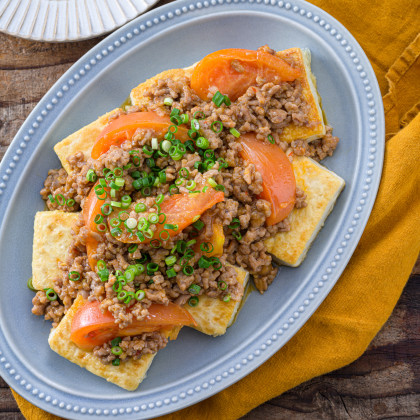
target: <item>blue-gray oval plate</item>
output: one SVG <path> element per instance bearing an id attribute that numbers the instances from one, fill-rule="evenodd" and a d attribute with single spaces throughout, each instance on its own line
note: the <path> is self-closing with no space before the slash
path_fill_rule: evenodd
<path id="1" fill-rule="evenodd" d="M 150 418 L 180 409 L 204 399 L 234 383 L 255 369 L 283 346 L 301 327 L 325 298 L 346 266 L 361 236 L 374 202 L 381 175 L 384 147 L 384 122 L 381 96 L 374 73 L 362 49 L 344 27 L 325 12 L 303 1 L 219 0 L 180 0 L 152 11 L 136 19 L 102 41 L 67 71 L 38 104 L 18 132 L 0 166 L 0 264 L 3 268 L 0 280 L 0 374 L 23 397 L 45 410 L 66 418 L 81 419 L 117 416 L 122 419 Z M 30 277 L 34 214 L 45 207 L 39 193 L 48 170 L 60 166 L 53 149 L 55 143 L 122 103 L 134 86 L 165 69 L 188 66 L 214 50 L 231 47 L 254 49 L 267 43 L 276 50 L 297 46 L 312 50 L 312 69 L 317 78 L 324 109 L 334 132 L 341 140 L 334 156 L 325 160 L 325 165 L 345 179 L 346 187 L 300 268 L 282 267 L 276 280 L 265 294 L 252 293 L 234 324 L 223 337 L 213 338 L 187 328 L 156 357 L 145 380 L 136 392 L 127 392 L 80 368 L 51 351 L 47 342 L 50 324 L 31 314 L 32 292 L 27 289 L 26 280 Z"/>

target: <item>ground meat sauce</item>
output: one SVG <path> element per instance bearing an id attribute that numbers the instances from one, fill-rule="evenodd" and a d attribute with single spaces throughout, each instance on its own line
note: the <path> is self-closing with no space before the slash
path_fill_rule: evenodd
<path id="1" fill-rule="evenodd" d="M 170 188 L 178 178 L 181 167 L 189 171 L 188 179 L 200 185 L 211 178 L 224 189 L 225 200 L 215 205 L 200 216 L 205 225 L 200 231 L 192 224 L 156 249 L 146 243 L 135 246 L 120 241 L 108 231 L 104 234 L 94 234 L 99 243 L 94 258 L 105 262 L 110 273 L 107 281 L 103 282 L 96 271 L 92 271 L 87 257 L 86 242 L 88 231 L 82 217 L 73 228 L 73 241 L 70 247 L 67 260 L 61 265 L 62 276 L 56 279 L 54 289 L 59 299 L 50 303 L 44 291 L 38 291 L 33 300 L 33 313 L 52 320 L 55 327 L 80 293 L 85 299 L 101 301 L 101 309 L 110 311 L 121 328 L 128 326 L 134 319 L 143 320 L 151 303 L 166 304 L 172 301 L 183 306 L 194 296 L 206 295 L 213 298 L 239 301 L 244 293 L 233 265 L 238 265 L 251 273 L 258 291 L 264 292 L 276 276 L 277 268 L 272 265 L 272 258 L 266 251 L 264 240 L 278 233 L 291 230 L 287 218 L 274 226 L 266 226 L 265 222 L 271 213 L 271 203 L 257 197 L 262 191 L 262 176 L 253 165 L 242 160 L 239 153 L 241 147 L 229 129 L 234 128 L 241 134 L 254 132 L 261 141 L 266 141 L 269 135 L 293 160 L 293 155 L 304 155 L 319 160 L 332 154 L 338 142 L 329 126 L 325 136 L 315 141 L 296 140 L 290 144 L 280 141 L 279 135 L 284 127 L 292 123 L 299 126 L 310 126 L 307 116 L 309 107 L 302 96 L 302 87 L 298 81 L 273 84 L 260 79 L 230 106 L 217 106 L 210 100 L 216 91 L 209 92 L 209 101 L 202 101 L 191 88 L 189 79 L 185 76 L 182 80 L 160 79 L 144 93 L 148 100 L 146 106 L 121 108 L 110 116 L 110 121 L 127 113 L 141 111 L 154 111 L 161 115 L 170 115 L 175 108 L 182 114 L 188 114 L 190 120 L 196 116 L 200 118 L 200 132 L 209 142 L 208 148 L 214 152 L 215 165 L 204 169 L 197 164 L 205 161 L 202 148 L 192 147 L 179 161 L 167 156 L 154 156 L 154 167 L 165 172 L 166 182 L 154 182 L 146 197 L 134 185 L 140 174 L 147 176 L 155 172 L 142 148 L 151 146 L 154 133 L 147 130 L 137 130 L 131 140 L 125 142 L 119 147 L 113 146 L 96 160 L 80 152 L 67 158 L 72 171 L 69 176 L 63 168 L 49 171 L 41 195 L 50 210 L 80 211 L 94 183 L 86 178 L 89 170 L 99 175 L 120 168 L 124 186 L 115 192 L 115 198 L 107 197 L 103 202 L 118 201 L 125 195 L 130 195 L 133 203 L 143 203 L 149 209 L 159 194 L 170 197 Z M 195 270 L 191 273 L 184 271 L 176 248 L 178 241 L 188 242 L 198 237 L 211 238 L 214 223 L 222 225 L 225 238 L 219 269 L 196 266 L 203 252 L 196 252 L 187 262 Z M 96 347 L 93 352 L 103 363 L 110 363 L 117 359 L 138 358 L 147 353 L 153 353 L 166 346 L 167 338 L 158 331 L 123 338 L 119 345 L 123 352 L 118 357 L 111 352 L 111 342 Z M 133 293 L 140 289 L 146 294 L 142 300 L 131 299 L 128 304 L 119 299 L 118 278 L 126 269 L 136 263 L 155 263 L 156 271 L 152 273 L 143 272 L 124 285 L 122 290 Z M 304 192 L 297 187 L 295 209 L 306 207 Z M 165 258 L 176 255 L 176 263 L 170 267 L 176 275 L 168 278 Z M 224 129 L 218 134 L 211 127 L 216 121 L 222 121 Z M 80 274 L 80 281 L 69 281 L 69 273 L 75 271 Z M 137 221 L 143 214 L 130 209 L 126 212 Z M 185 181 L 176 186 L 180 192 L 188 192 Z M 235 220 L 238 225 L 235 230 L 228 226 Z M 264 51 L 273 54 L 273 50 L 265 46 Z M 166 105 L 170 97 L 172 104 Z"/>

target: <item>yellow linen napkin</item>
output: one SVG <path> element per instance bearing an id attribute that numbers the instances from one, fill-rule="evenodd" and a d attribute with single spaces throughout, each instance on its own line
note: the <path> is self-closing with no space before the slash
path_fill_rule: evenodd
<path id="1" fill-rule="evenodd" d="M 420 250 L 420 136 L 420 35 L 416 37 L 420 22 L 420 3 L 416 0 L 372 0 L 367 3 L 362 0 L 313 0 L 314 4 L 322 8 L 335 17 L 349 29 L 367 53 L 377 76 L 384 98 L 387 140 L 383 174 L 376 202 L 362 238 L 347 268 L 328 297 L 301 330 L 280 350 L 257 370 L 229 388 L 202 402 L 161 418 L 165 420 L 190 420 L 236 419 L 262 403 L 309 379 L 339 368 L 352 362 L 361 355 L 390 315 L 409 276 Z M 34 406 L 14 392 L 15 397 L 22 412 L 28 420 L 46 420 L 59 419 Z M 398 260 L 394 256 L 398 248 Z"/>

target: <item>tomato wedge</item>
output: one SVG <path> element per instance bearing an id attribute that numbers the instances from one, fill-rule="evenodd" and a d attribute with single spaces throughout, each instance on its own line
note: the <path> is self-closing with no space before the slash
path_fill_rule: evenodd
<path id="1" fill-rule="evenodd" d="M 299 77 L 301 73 L 299 69 L 291 67 L 287 62 L 280 58 L 264 51 L 258 51 L 242 49 L 223 49 L 210 54 L 203 58 L 196 66 L 193 72 L 191 80 L 191 87 L 203 101 L 208 99 L 209 88 L 215 86 L 221 93 L 226 95 L 233 101 L 245 93 L 248 88 L 256 84 L 256 80 L 258 76 L 262 78 L 267 82 L 272 82 L 277 84 L 286 81 L 292 81 Z"/>
<path id="2" fill-rule="evenodd" d="M 86 302 L 76 313 L 72 321 L 70 340 L 74 342 L 79 348 L 89 351 L 93 348 L 117 337 L 138 335 L 144 332 L 156 331 L 182 325 L 197 325 L 193 317 L 184 309 L 173 303 L 169 303 L 167 306 L 159 304 L 152 304 L 149 308 L 149 313 L 145 319 L 141 321 L 135 320 L 128 327 L 121 329 L 117 325 L 113 316 L 109 311 L 102 313 L 99 301 Z"/>
<path id="3" fill-rule="evenodd" d="M 197 216 L 199 216 L 218 202 L 224 201 L 224 192 L 217 191 L 210 187 L 205 192 L 195 193 L 185 193 L 177 194 L 165 199 L 161 205 L 161 213 L 166 214 L 166 219 L 164 223 L 158 223 L 155 230 L 152 238 L 141 241 L 136 234 L 131 235 L 126 229 L 124 224 L 119 225 L 123 233 L 116 237 L 119 241 L 126 243 L 148 243 L 154 239 L 165 239 L 165 237 L 160 238 L 159 234 L 164 230 L 168 232 L 169 236 L 172 237 L 176 235 L 196 220 Z M 112 214 L 108 217 L 108 223 L 113 218 L 117 218 L 120 210 L 114 210 Z M 178 230 L 164 229 L 165 224 L 178 225 Z M 147 217 L 152 211 L 144 213 L 143 217 Z M 160 219 L 163 220 L 163 215 Z"/>
<path id="4" fill-rule="evenodd" d="M 197 241 L 194 247 L 195 252 L 200 252 L 204 255 L 208 257 L 215 256 L 221 256 L 223 253 L 223 248 L 225 240 L 225 237 L 223 229 L 223 225 L 220 223 L 214 222 L 213 217 L 210 215 L 205 214 L 200 219 L 207 227 L 203 228 L 200 234 L 197 238 Z M 206 252 L 200 249 L 200 245 L 204 243 L 211 243 L 213 248 L 210 252 Z M 210 224 L 211 236 L 207 236 L 207 228 Z"/>
<path id="5" fill-rule="evenodd" d="M 169 126 L 173 125 L 168 116 L 161 116 L 154 112 L 137 112 L 123 115 L 122 115 L 110 122 L 102 131 L 99 135 L 92 149 L 91 156 L 94 159 L 98 159 L 101 155 L 109 150 L 112 145 L 119 146 L 124 142 L 132 138 L 137 129 L 150 129 L 154 131 L 158 137 L 165 136 Z M 189 139 L 188 134 L 188 130 L 184 127 L 179 126 L 175 136 L 183 142 Z"/>
<path id="6" fill-rule="evenodd" d="M 104 200 L 99 200 L 95 192 L 95 188 L 98 183 L 98 181 L 91 190 L 84 203 L 82 215 L 85 223 L 86 227 L 89 231 L 88 235 L 86 239 L 86 246 L 88 259 L 90 267 L 94 271 L 97 264 L 97 260 L 93 258 L 93 254 L 96 253 L 97 247 L 99 243 L 97 239 L 90 233 L 93 232 L 101 234 L 97 229 L 96 225 L 94 221 L 96 215 L 101 213 L 101 207 L 104 203 Z M 110 190 L 106 188 L 107 193 Z"/>
<path id="7" fill-rule="evenodd" d="M 243 159 L 254 164 L 257 170 L 261 173 L 263 181 L 263 190 L 259 197 L 271 202 L 272 213 L 266 221 L 267 225 L 273 225 L 285 219 L 294 208 L 296 189 L 296 183 L 292 165 L 286 155 L 280 147 L 276 145 L 262 142 L 256 139 L 256 135 L 251 133 L 240 136 L 239 141 L 242 145 L 243 149 L 240 154 Z"/>

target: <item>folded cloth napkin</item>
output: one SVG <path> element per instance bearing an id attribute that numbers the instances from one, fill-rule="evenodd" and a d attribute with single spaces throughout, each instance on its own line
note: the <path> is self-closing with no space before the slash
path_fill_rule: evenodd
<path id="1" fill-rule="evenodd" d="M 262 403 L 305 381 L 349 364 L 361 355 L 391 314 L 409 276 L 420 250 L 420 113 L 420 37 L 417 33 L 420 22 L 420 3 L 415 0 L 372 0 L 367 3 L 362 0 L 311 0 L 314 4 L 322 8 L 335 17 L 349 29 L 364 49 L 372 63 L 382 91 L 385 111 L 387 140 L 383 173 L 378 195 L 366 229 L 356 250 L 345 271 L 327 298 L 301 330 L 280 350 L 257 370 L 229 388 L 202 402 L 161 418 L 167 420 L 190 420 L 236 419 Z M 41 410 L 14 393 L 21 411 L 28 420 L 48 420 L 59 418 Z"/>

